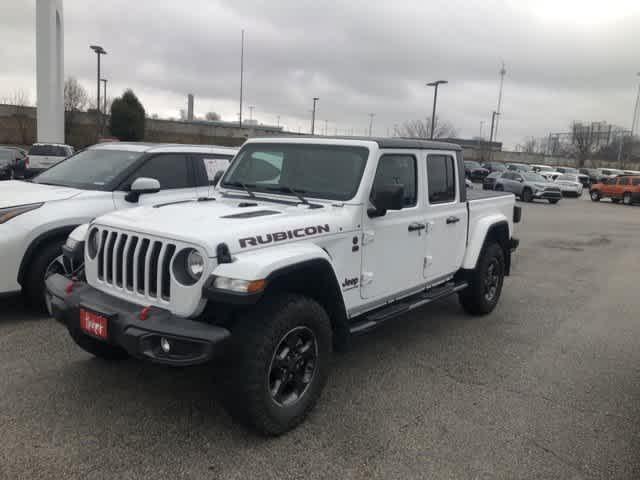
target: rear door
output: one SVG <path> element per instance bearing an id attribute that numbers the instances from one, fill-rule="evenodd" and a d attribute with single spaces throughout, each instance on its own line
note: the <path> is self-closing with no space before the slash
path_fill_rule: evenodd
<path id="1" fill-rule="evenodd" d="M 114 194 L 114 200 L 116 208 L 129 208 L 142 205 L 151 205 L 184 200 L 196 199 L 198 195 L 197 185 L 194 175 L 190 157 L 183 153 L 167 153 L 154 155 L 149 158 L 134 172 L 125 180 Z M 128 202 L 125 198 L 134 180 L 141 177 L 154 178 L 160 182 L 161 190 L 156 193 L 145 194 L 140 197 L 137 203 Z"/>
<path id="2" fill-rule="evenodd" d="M 461 267 L 466 245 L 466 233 L 468 218 L 468 213 L 466 202 L 462 202 L 458 179 L 463 172 L 458 171 L 458 164 L 454 153 L 427 152 L 426 159 L 422 164 L 427 180 L 427 191 L 422 194 L 427 204 L 426 215 L 428 228 L 426 238 L 426 256 L 423 266 L 423 275 L 428 283 L 437 283 L 455 273 Z"/>
<path id="3" fill-rule="evenodd" d="M 621 199 L 626 191 L 629 191 L 629 185 L 631 184 L 630 179 L 629 177 L 619 177 L 614 191 L 615 198 L 617 198 Z"/>

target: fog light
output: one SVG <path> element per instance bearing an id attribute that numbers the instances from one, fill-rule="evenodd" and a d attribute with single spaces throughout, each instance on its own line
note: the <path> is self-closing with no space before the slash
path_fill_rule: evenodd
<path id="1" fill-rule="evenodd" d="M 164 353 L 169 353 L 171 348 L 171 345 L 168 339 L 164 337 L 161 337 L 160 342 L 160 344 L 161 348 Z"/>

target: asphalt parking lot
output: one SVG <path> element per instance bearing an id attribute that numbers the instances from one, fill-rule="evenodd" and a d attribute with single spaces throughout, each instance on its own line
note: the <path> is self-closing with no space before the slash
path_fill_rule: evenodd
<path id="1" fill-rule="evenodd" d="M 357 340 L 352 351 L 335 356 L 332 376 L 318 406 L 301 428 L 275 440 L 258 437 L 233 424 L 219 405 L 208 367 L 182 370 L 159 367 L 132 361 L 111 365 L 93 358 L 76 347 L 58 323 L 31 315 L 17 300 L 0 301 L 0 479 L 186 478 L 231 479 L 355 478 L 520 479 L 640 478 L 640 306 L 638 272 L 640 245 L 640 207 L 627 207 L 606 202 L 594 203 L 585 198 L 567 199 L 554 206 L 545 203 L 523 204 L 523 221 L 516 229 L 522 242 L 496 312 L 484 318 L 466 317 L 454 298 L 424 308 Z"/>

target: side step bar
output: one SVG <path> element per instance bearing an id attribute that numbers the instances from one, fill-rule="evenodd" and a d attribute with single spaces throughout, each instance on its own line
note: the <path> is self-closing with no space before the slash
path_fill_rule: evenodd
<path id="1" fill-rule="evenodd" d="M 464 289 L 468 286 L 468 282 L 453 283 L 455 282 L 449 282 L 445 284 L 403 299 L 388 305 L 379 308 L 360 317 L 350 328 L 350 334 L 358 334 L 366 332 L 373 329 L 391 319 L 434 301 L 447 297 Z"/>

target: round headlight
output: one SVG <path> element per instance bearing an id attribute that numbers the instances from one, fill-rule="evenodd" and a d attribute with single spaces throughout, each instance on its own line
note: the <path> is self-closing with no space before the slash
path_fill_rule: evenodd
<path id="1" fill-rule="evenodd" d="M 187 272 L 193 280 L 199 280 L 204 272 L 204 259 L 200 253 L 196 250 L 192 250 L 186 257 L 186 268 Z"/>
<path id="2" fill-rule="evenodd" d="M 89 235 L 88 244 L 88 252 L 91 259 L 95 258 L 98 252 L 99 246 L 99 233 L 97 229 L 93 229 Z"/>

